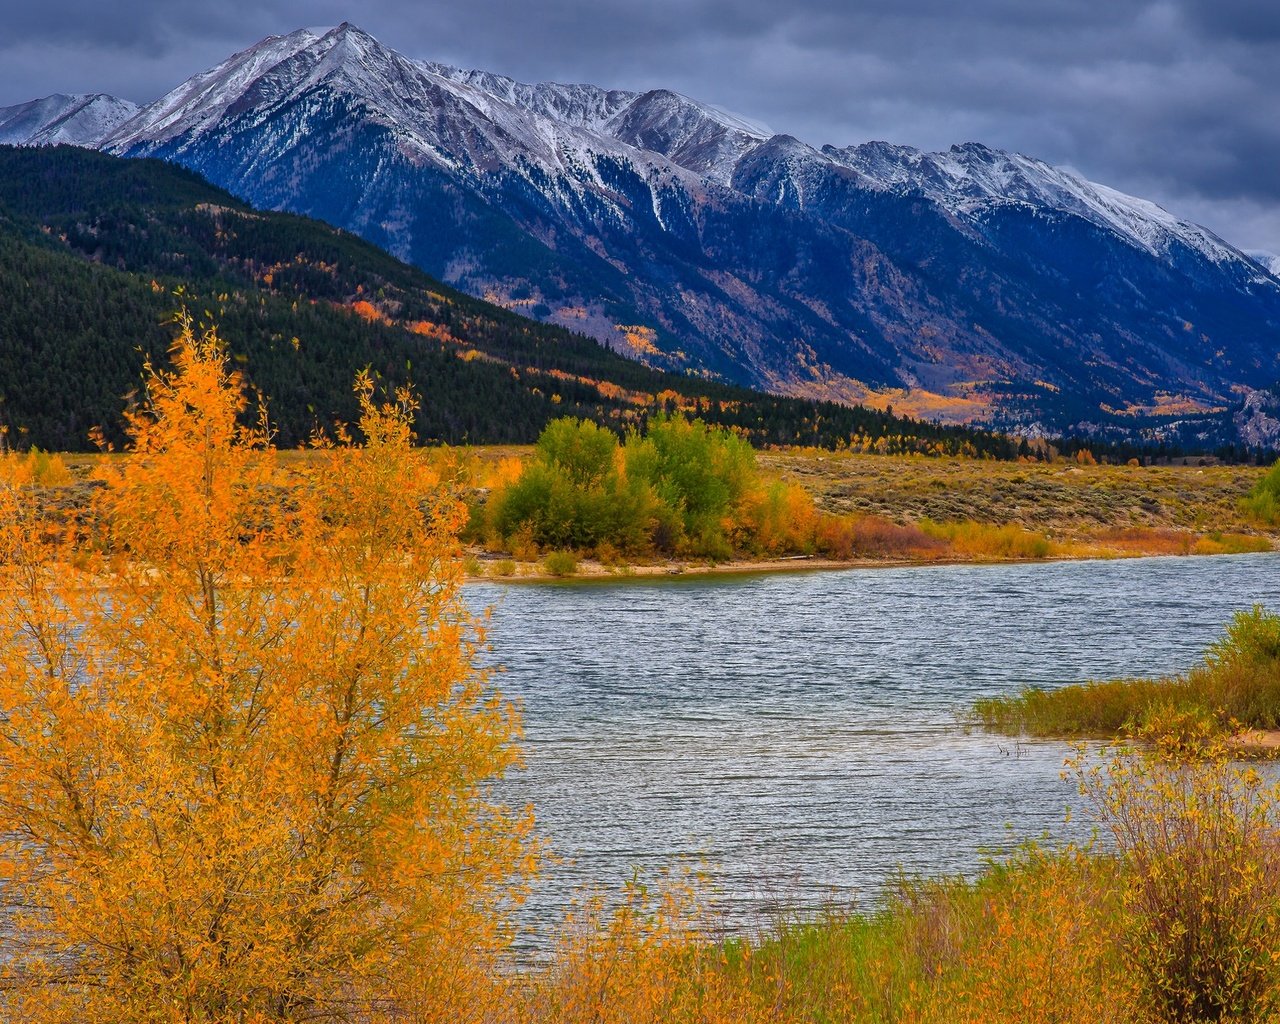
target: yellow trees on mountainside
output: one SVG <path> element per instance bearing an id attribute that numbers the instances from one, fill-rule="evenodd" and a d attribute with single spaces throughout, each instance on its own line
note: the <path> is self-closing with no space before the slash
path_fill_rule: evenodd
<path id="1" fill-rule="evenodd" d="M 495 804 L 486 786 L 516 760 L 517 719 L 470 664 L 478 632 L 458 601 L 455 537 L 464 513 L 411 449 L 412 400 L 405 393 L 380 406 L 367 377 L 358 380 L 363 445 L 339 435 L 282 486 L 266 430 L 240 426 L 243 394 L 212 332 L 199 336 L 184 321 L 173 373 L 149 369 L 145 404 L 129 421 L 133 452 L 107 471 L 88 523 L 93 545 L 43 524 L 20 480 L 0 487 L 0 889 L 6 920 L 0 934 L 0 1017 L 6 1020 L 123 1022 L 371 1019 L 396 1000 L 412 1019 L 459 1018 L 504 936 L 503 914 L 531 865 L 528 816 Z"/>

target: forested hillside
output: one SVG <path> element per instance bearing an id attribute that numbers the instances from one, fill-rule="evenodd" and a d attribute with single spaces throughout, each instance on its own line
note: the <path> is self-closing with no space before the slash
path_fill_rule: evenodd
<path id="1" fill-rule="evenodd" d="M 190 172 L 153 160 L 123 160 L 71 147 L 19 149 L 0 146 L 0 418 L 10 445 L 83 450 L 95 425 L 116 440 L 127 395 L 136 389 L 145 358 L 163 359 L 173 335 L 172 314 L 183 305 L 199 320 L 216 322 L 253 386 L 267 398 L 280 445 L 298 445 L 319 425 L 357 417 L 350 384 L 359 368 L 370 367 L 388 384 L 411 382 L 425 398 L 417 427 L 424 441 L 491 443 L 532 441 L 551 418 L 571 414 L 619 427 L 662 409 L 678 409 L 742 431 L 755 443 L 849 444 L 891 451 L 969 451 L 1007 457 L 1016 453 L 1016 442 L 963 429 L 942 427 L 848 406 L 783 398 L 651 370 L 565 329 L 537 323 L 457 292 L 356 237 L 300 216 L 256 211 Z"/>

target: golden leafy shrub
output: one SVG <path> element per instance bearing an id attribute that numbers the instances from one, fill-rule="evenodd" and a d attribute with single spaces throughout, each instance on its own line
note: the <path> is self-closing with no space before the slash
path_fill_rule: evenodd
<path id="1" fill-rule="evenodd" d="M 635 879 L 625 887 L 625 898 L 610 911 L 598 893 L 580 903 L 562 927 L 554 960 L 545 969 L 531 976 L 520 991 L 512 1018 L 530 1024 L 665 1024 L 682 1021 L 691 1024 L 779 1024 L 796 1018 L 785 1015 L 773 991 L 763 996 L 743 978 L 728 971 L 725 948 L 709 943 L 700 926 L 705 921 L 705 908 L 700 904 L 696 879 L 667 875 L 653 889 Z"/>
<path id="2" fill-rule="evenodd" d="M 532 864 L 528 815 L 496 804 L 486 786 L 515 761 L 518 719 L 471 664 L 480 629 L 459 603 L 456 534 L 466 513 L 411 447 L 412 397 L 377 404 L 369 377 L 358 379 L 363 444 L 339 434 L 282 480 L 266 429 L 241 426 L 244 396 L 214 333 L 196 334 L 187 320 L 174 351 L 175 371 L 148 368 L 145 401 L 128 422 L 132 452 L 106 470 L 92 517 L 93 550 L 39 520 L 29 486 L 0 488 L 0 896 L 0 1018 L 17 1021 L 186 1021 L 370 1020 L 398 1006 L 409 1020 L 458 1019 L 488 998 L 486 962 L 505 938 L 504 912 Z"/>
<path id="3" fill-rule="evenodd" d="M 1117 939 L 1128 972 L 1135 982 L 1137 1018 L 1169 1024 L 1227 1021 L 1243 1024 L 1275 1020 L 1280 1007 L 1280 845 L 1277 829 L 1280 788 L 1251 767 L 1234 763 L 1214 724 L 1195 714 L 1166 709 L 1138 735 L 1151 746 L 1143 752 L 1116 751 L 1105 773 L 1098 764 L 1087 765 L 1083 751 L 1071 762 L 1082 790 L 1114 838 L 1118 851 L 1123 907 Z"/>

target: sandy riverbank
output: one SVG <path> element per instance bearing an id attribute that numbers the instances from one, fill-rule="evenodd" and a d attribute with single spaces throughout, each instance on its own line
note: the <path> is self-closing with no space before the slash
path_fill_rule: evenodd
<path id="1" fill-rule="evenodd" d="M 973 558 L 863 559 L 837 560 L 813 556 L 792 556 L 776 559 L 736 560 L 720 562 L 706 562 L 695 560 L 667 560 L 650 563 L 611 565 L 588 559 L 580 560 L 573 574 L 557 575 L 548 572 L 542 562 L 516 561 L 478 550 L 468 551 L 470 567 L 465 577 L 468 582 L 480 581 L 518 583 L 561 582 L 575 580 L 614 580 L 806 572 L 880 568 L 922 567 L 927 566 L 1048 563 L 1146 557 L 1170 557 L 1168 550 L 1126 550 L 1120 551 L 1098 551 L 1041 558 Z M 1216 557 L 1207 552 L 1175 557 Z M 1276 744 L 1280 748 L 1280 732 Z"/>
<path id="2" fill-rule="evenodd" d="M 1280 730 L 1269 730 L 1249 729 L 1236 734 L 1227 741 L 1228 748 L 1247 757 L 1263 759 L 1280 759 Z"/>

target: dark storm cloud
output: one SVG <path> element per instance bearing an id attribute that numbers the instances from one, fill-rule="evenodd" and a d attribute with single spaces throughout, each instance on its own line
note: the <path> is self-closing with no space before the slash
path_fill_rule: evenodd
<path id="1" fill-rule="evenodd" d="M 1240 246 L 1280 250 L 1280 6 L 1268 0 L 933 0 L 666 0 L 471 0 L 442 3 L 386 0 L 355 6 L 338 1 L 236 0 L 196 5 L 150 0 L 122 3 L 60 0 L 11 6 L 0 40 L 0 105 L 56 91 L 106 91 L 145 101 L 264 35 L 350 19 L 405 54 L 499 71 L 527 80 L 587 81 L 627 88 L 669 87 L 734 110 L 808 141 L 841 145 L 874 138 L 934 148 L 973 139 L 1069 165 L 1097 181 L 1155 199 L 1176 212 L 1207 224 Z"/>

